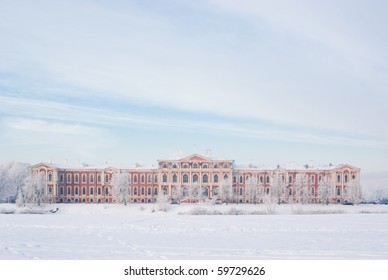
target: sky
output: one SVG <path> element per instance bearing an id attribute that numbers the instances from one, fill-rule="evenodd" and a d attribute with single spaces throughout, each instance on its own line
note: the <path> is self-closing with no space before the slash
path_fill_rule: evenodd
<path id="1" fill-rule="evenodd" d="M 70 161 L 156 164 L 156 160 L 182 154 L 203 153 L 210 149 L 214 157 L 233 159 L 238 163 L 277 164 L 289 162 L 327 164 L 347 163 L 361 168 L 366 178 L 372 178 L 375 186 L 388 185 L 388 122 L 388 1 L 255 1 L 251 0 L 117 1 L 95 0 L 41 1 L 0 0 L 0 161 L 15 160 L 34 163 L 51 160 L 55 162 Z"/>

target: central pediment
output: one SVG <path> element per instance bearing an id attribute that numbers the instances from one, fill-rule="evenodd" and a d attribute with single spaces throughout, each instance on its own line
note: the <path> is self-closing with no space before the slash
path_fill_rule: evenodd
<path id="1" fill-rule="evenodd" d="M 203 156 L 197 154 L 193 154 L 193 155 L 188 156 L 184 158 L 180 159 L 180 161 L 198 161 L 202 162 L 205 161 L 209 161 L 209 159 Z"/>

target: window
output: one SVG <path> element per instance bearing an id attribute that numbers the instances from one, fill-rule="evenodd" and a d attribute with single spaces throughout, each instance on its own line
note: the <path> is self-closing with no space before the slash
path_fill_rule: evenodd
<path id="1" fill-rule="evenodd" d="M 90 175 L 90 182 L 93 183 L 94 181 L 94 175 Z"/>
<path id="2" fill-rule="evenodd" d="M 266 178 L 267 185 L 270 181 L 270 179 L 268 175 Z"/>
<path id="3" fill-rule="evenodd" d="M 71 182 L 71 174 L 67 174 L 67 181 L 68 183 Z"/>
<path id="4" fill-rule="evenodd" d="M 263 183 L 263 176 L 260 176 L 260 183 Z"/>
<path id="5" fill-rule="evenodd" d="M 188 176 L 189 175 L 185 174 L 183 176 L 183 180 L 182 178 L 183 183 L 188 183 Z"/>
<path id="6" fill-rule="evenodd" d="M 243 195 L 243 188 L 240 188 L 240 195 Z"/>
<path id="7" fill-rule="evenodd" d="M 193 166 L 194 169 L 197 169 L 198 168 L 198 164 L 196 163 L 194 163 Z"/>
<path id="8" fill-rule="evenodd" d="M 206 174 L 204 174 L 202 180 L 203 183 L 208 183 L 208 175 Z"/>
<path id="9" fill-rule="evenodd" d="M 228 175 L 226 173 L 224 176 L 224 180 L 227 180 L 228 179 Z"/>
<path id="10" fill-rule="evenodd" d="M 147 190 L 147 194 L 150 195 L 151 195 L 152 191 L 151 192 L 151 188 L 148 188 Z"/>
<path id="11" fill-rule="evenodd" d="M 158 194 L 158 190 L 155 186 L 154 191 L 154 195 L 157 195 Z"/>
<path id="12" fill-rule="evenodd" d="M 154 182 L 157 183 L 158 181 L 157 175 L 154 175 Z"/>
<path id="13" fill-rule="evenodd" d="M 289 195 L 292 195 L 292 189 L 290 187 L 289 191 Z"/>
<path id="14" fill-rule="evenodd" d="M 60 177 L 60 182 L 63 182 L 63 174 L 61 174 Z"/>
<path id="15" fill-rule="evenodd" d="M 226 168 L 228 168 L 228 164 L 225 163 L 223 167 Z"/>
<path id="16" fill-rule="evenodd" d="M 322 176 L 320 174 L 318 178 L 319 180 L 320 183 L 322 179 Z"/>
<path id="17" fill-rule="evenodd" d="M 94 188 L 92 186 L 90 189 L 90 195 L 94 195 Z"/>
<path id="18" fill-rule="evenodd" d="M 203 164 L 202 167 L 203 169 L 207 169 L 208 167 L 208 165 L 207 164 Z"/>
<path id="19" fill-rule="evenodd" d="M 148 183 L 151 183 L 151 175 L 148 175 L 147 179 Z"/>
<path id="20" fill-rule="evenodd" d="M 75 182 L 78 183 L 79 181 L 79 177 L 77 173 L 75 176 Z"/>
<path id="21" fill-rule="evenodd" d="M 292 183 L 292 176 L 289 176 L 289 183 Z"/>
<path id="22" fill-rule="evenodd" d="M 341 181 L 341 176 L 339 174 L 337 177 L 337 183 L 340 183 Z"/>
<path id="23" fill-rule="evenodd" d="M 137 187 L 134 187 L 134 195 L 137 195 Z"/>
<path id="24" fill-rule="evenodd" d="M 101 188 L 99 186 L 98 191 L 98 195 L 101 195 Z"/>
<path id="25" fill-rule="evenodd" d="M 313 187 L 312 189 L 311 187 L 311 194 L 314 195 L 314 191 L 315 192 Z"/>
<path id="26" fill-rule="evenodd" d="M 138 181 L 137 175 L 134 175 L 134 180 L 133 178 L 134 183 L 137 183 Z"/>
<path id="27" fill-rule="evenodd" d="M 345 182 L 346 184 L 348 181 L 348 175 L 346 175 L 344 176 Z"/>
<path id="28" fill-rule="evenodd" d="M 67 194 L 70 195 L 71 195 L 71 187 L 67 187 Z"/>
<path id="29" fill-rule="evenodd" d="M 163 164 L 162 168 L 167 168 L 167 164 Z"/>
<path id="30" fill-rule="evenodd" d="M 86 176 L 84 173 L 82 176 L 82 183 L 86 183 Z"/>
<path id="31" fill-rule="evenodd" d="M 177 165 L 175 164 L 174 163 L 172 167 L 175 169 L 177 168 Z"/>
<path id="32" fill-rule="evenodd" d="M 143 186 L 141 189 L 141 195 L 145 195 L 145 188 Z"/>
<path id="33" fill-rule="evenodd" d="M 188 164 L 184 164 L 183 167 L 184 168 L 188 168 Z"/>
<path id="34" fill-rule="evenodd" d="M 143 175 L 141 175 L 141 182 L 144 183 L 145 181 L 145 176 Z"/>
<path id="35" fill-rule="evenodd" d="M 167 174 L 163 174 L 162 181 L 163 182 L 167 182 Z"/>
<path id="36" fill-rule="evenodd" d="M 175 174 L 173 174 L 173 183 L 176 183 L 177 181 L 177 175 Z"/>
<path id="37" fill-rule="evenodd" d="M 215 169 L 219 168 L 218 167 L 218 165 L 216 164 L 212 167 Z"/>
<path id="38" fill-rule="evenodd" d="M 107 186 L 105 189 L 105 195 L 108 195 L 109 193 L 109 188 Z"/>
<path id="39" fill-rule="evenodd" d="M 84 186 L 82 189 L 82 194 L 85 195 L 86 195 L 86 188 Z"/>
<path id="40" fill-rule="evenodd" d="M 269 192 L 269 188 L 266 189 L 266 193 L 268 196 Z"/>
<path id="41" fill-rule="evenodd" d="M 64 193 L 64 188 L 62 187 L 60 187 L 60 194 L 63 195 Z"/>
<path id="42" fill-rule="evenodd" d="M 98 175 L 97 179 L 98 183 L 101 183 L 101 175 Z"/>
<path id="43" fill-rule="evenodd" d="M 193 176 L 193 182 L 198 182 L 198 176 L 199 175 L 195 174 Z"/>
<path id="44" fill-rule="evenodd" d="M 315 181 L 315 176 L 313 174 L 311 177 L 311 181 L 314 185 Z"/>
<path id="45" fill-rule="evenodd" d="M 214 176 L 214 182 L 217 183 L 218 183 L 218 176 L 216 173 Z"/>
<path id="46" fill-rule="evenodd" d="M 78 195 L 78 187 L 75 187 L 75 195 Z"/>
<path id="47" fill-rule="evenodd" d="M 203 192 L 203 196 L 208 197 L 209 193 L 208 188 L 204 188 Z"/>
<path id="48" fill-rule="evenodd" d="M 48 175 L 48 181 L 51 182 L 52 180 L 52 175 L 50 172 Z"/>
<path id="49" fill-rule="evenodd" d="M 236 176 L 233 176 L 233 183 L 236 183 L 237 181 L 237 180 Z"/>
<path id="50" fill-rule="evenodd" d="M 239 183 L 243 183 L 243 177 L 241 175 L 239 178 Z"/>
<path id="51" fill-rule="evenodd" d="M 353 173 L 352 178 L 352 180 L 355 180 L 355 175 Z"/>
<path id="52" fill-rule="evenodd" d="M 341 189 L 339 188 L 337 188 L 337 195 L 340 196 L 341 194 Z"/>
<path id="53" fill-rule="evenodd" d="M 105 176 L 105 181 L 106 183 L 109 182 L 109 175 L 107 173 Z"/>
<path id="54" fill-rule="evenodd" d="M 217 187 L 213 189 L 213 193 L 214 195 L 218 195 L 219 191 L 218 187 Z"/>
<path id="55" fill-rule="evenodd" d="M 50 195 L 51 193 L 52 195 L 52 187 L 50 186 L 48 190 Z"/>

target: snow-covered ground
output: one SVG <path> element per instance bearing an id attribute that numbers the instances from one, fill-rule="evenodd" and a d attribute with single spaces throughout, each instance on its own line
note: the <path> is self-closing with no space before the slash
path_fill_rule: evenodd
<path id="1" fill-rule="evenodd" d="M 263 205 L 170 205 L 167 212 L 157 211 L 158 205 L 120 205 L 52 204 L 35 211 L 42 214 L 27 214 L 28 208 L 21 211 L 13 205 L 0 204 L 0 212 L 5 213 L 15 212 L 15 214 L 0 214 L 0 259 L 163 259 L 388 259 L 388 206 L 374 205 L 345 206 L 341 205 L 282 205 L 275 208 L 277 215 L 266 215 L 267 207 Z M 187 213 L 240 214 L 253 212 L 257 215 L 187 215 Z M 55 214 L 47 211 L 60 208 Z"/>

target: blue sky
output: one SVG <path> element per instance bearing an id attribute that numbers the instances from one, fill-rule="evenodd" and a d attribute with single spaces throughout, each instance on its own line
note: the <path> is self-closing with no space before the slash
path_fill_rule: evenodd
<path id="1" fill-rule="evenodd" d="M 367 173 L 387 171 L 388 141 L 387 118 L 388 90 L 388 3 L 384 1 L 245 1 L 214 0 L 206 1 L 91 1 L 0 1 L 0 152 L 2 161 L 19 160 L 34 163 L 51 159 L 56 162 L 79 160 L 89 162 L 110 160 L 114 162 L 154 164 L 158 159 L 172 156 L 181 150 L 184 154 L 200 153 L 210 148 L 215 156 L 235 159 L 239 163 L 277 164 L 286 162 L 347 163 L 357 166 Z"/>

